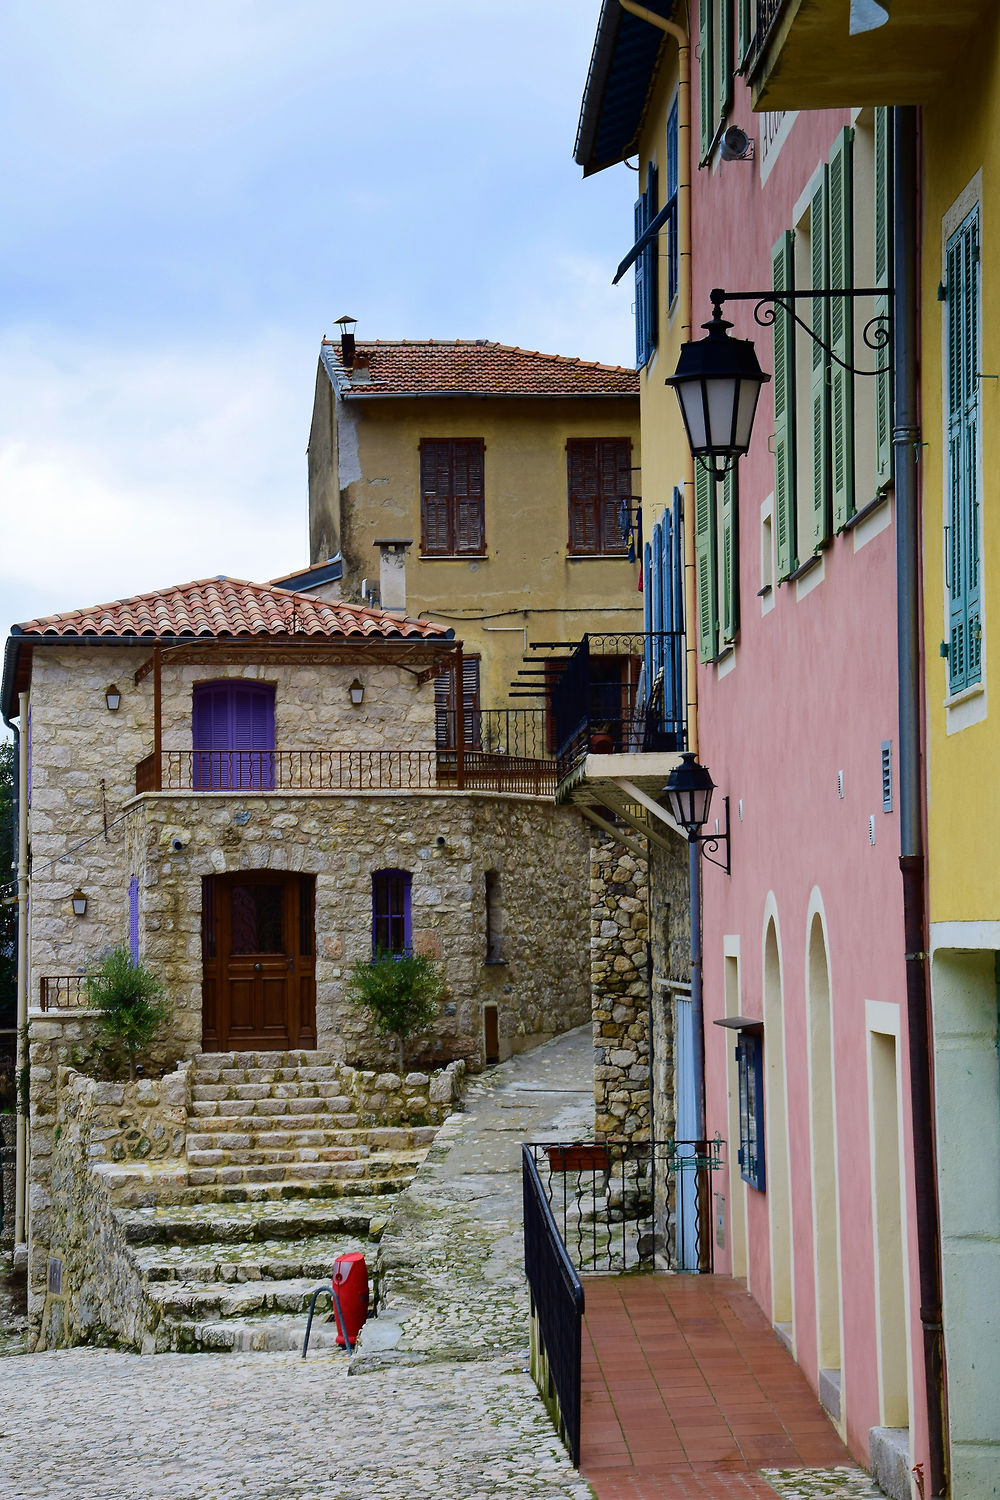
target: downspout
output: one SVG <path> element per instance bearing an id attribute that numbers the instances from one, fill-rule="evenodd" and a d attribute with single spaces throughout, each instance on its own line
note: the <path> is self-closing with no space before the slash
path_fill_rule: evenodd
<path id="1" fill-rule="evenodd" d="M 4 712 L 3 721 L 14 735 L 14 803 L 16 810 L 18 834 L 17 841 L 16 1043 L 16 1110 L 14 1243 L 16 1248 L 25 1244 L 26 1212 L 27 1119 L 23 1111 L 22 1084 L 28 1062 L 27 1037 L 27 906 L 28 884 L 27 847 L 27 735 L 21 732 L 20 725 L 26 723 L 28 694 L 22 692 L 19 696 L 19 724 L 15 724 Z"/>
<path id="2" fill-rule="evenodd" d="M 675 39 L 678 50 L 678 238 L 682 336 L 690 337 L 692 328 L 691 101 L 689 29 L 660 16 L 634 0 L 618 0 L 623 9 Z M 699 1136 L 706 1136 L 701 923 L 701 861 L 697 842 L 689 845 L 689 900 L 692 1027 L 695 1048 L 694 1077 Z M 694 461 L 686 442 L 682 446 L 685 461 L 684 506 L 686 661 L 686 701 L 687 749 L 698 752 L 696 633 L 692 626 L 696 618 L 694 530 L 688 519 L 693 515 Z M 686 0 L 679 9 L 687 16 Z"/>
<path id="3" fill-rule="evenodd" d="M 931 1497 L 945 1497 L 948 1485 L 945 1440 L 945 1382 L 939 1230 L 930 1048 L 932 1035 L 925 904 L 926 864 L 922 821 L 924 789 L 921 750 L 920 532 L 917 457 L 919 452 L 917 278 L 918 260 L 917 163 L 917 110 L 911 106 L 893 109 L 894 153 L 894 424 L 893 435 L 897 549 L 897 623 L 899 715 L 900 867 L 902 872 L 908 1043 L 920 1305 L 926 1394 Z"/>

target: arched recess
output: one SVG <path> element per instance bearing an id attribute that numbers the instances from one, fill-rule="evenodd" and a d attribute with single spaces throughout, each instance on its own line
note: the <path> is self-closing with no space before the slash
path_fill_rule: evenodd
<path id="1" fill-rule="evenodd" d="M 765 909 L 763 941 L 763 979 L 766 1163 L 770 1234 L 772 1294 L 772 1322 L 787 1327 L 794 1344 L 793 1259 L 787 1096 L 786 1083 L 782 970 L 776 906 L 773 896 L 769 896 Z"/>
<path id="2" fill-rule="evenodd" d="M 838 1180 L 831 984 L 825 917 L 820 892 L 814 888 L 810 901 L 807 922 L 806 980 L 810 1122 L 811 1169 L 818 1368 L 838 1386 L 841 1363 L 841 1282 Z"/>

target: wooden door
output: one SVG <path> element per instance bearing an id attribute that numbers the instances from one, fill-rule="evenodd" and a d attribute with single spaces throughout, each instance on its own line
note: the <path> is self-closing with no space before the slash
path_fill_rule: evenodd
<path id="1" fill-rule="evenodd" d="M 313 932 L 314 878 L 273 871 L 256 871 L 205 878 L 203 885 L 203 1050 L 280 1050 L 315 1047 L 315 966 Z"/>

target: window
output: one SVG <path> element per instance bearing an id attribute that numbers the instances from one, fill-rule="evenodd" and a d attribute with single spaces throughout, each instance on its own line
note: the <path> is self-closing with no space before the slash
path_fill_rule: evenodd
<path id="1" fill-rule="evenodd" d="M 631 474 L 631 440 L 627 438 L 597 438 L 593 439 L 570 439 L 567 443 L 569 518 L 569 555 L 625 555 L 627 548 L 622 521 L 622 501 L 627 507 L 632 497 Z"/>
<path id="2" fill-rule="evenodd" d="M 709 663 L 736 639 L 739 628 L 739 558 L 737 470 L 733 466 L 720 484 L 696 460 L 695 467 L 695 541 L 698 614 L 699 660 Z"/>
<path id="3" fill-rule="evenodd" d="M 668 233 L 667 256 L 668 308 L 673 306 L 679 292 L 678 194 L 678 102 L 675 98 L 668 115 L 666 129 L 666 225 Z"/>
<path id="4" fill-rule="evenodd" d="M 485 872 L 486 947 L 486 964 L 503 963 L 502 938 L 503 920 L 501 882 L 500 872 L 494 868 Z"/>
<path id="5" fill-rule="evenodd" d="M 411 876 L 409 872 L 397 869 L 387 869 L 372 872 L 372 953 L 405 953 L 411 950 Z"/>
<path id="6" fill-rule="evenodd" d="M 657 343 L 658 256 L 657 240 L 654 236 L 635 258 L 636 365 L 640 370 L 650 361 Z M 650 162 L 647 168 L 647 187 L 634 206 L 635 243 L 648 230 L 657 213 L 657 168 Z"/>
<path id="7" fill-rule="evenodd" d="M 744 1030 L 739 1033 L 736 1049 L 739 1098 L 739 1120 L 740 1140 L 738 1158 L 742 1178 L 759 1191 L 764 1191 L 766 1183 L 765 1168 L 763 1098 L 763 1040 L 761 1032 Z"/>
<path id="8" fill-rule="evenodd" d="M 733 0 L 699 0 L 699 80 L 700 154 L 703 162 L 709 157 L 719 129 L 728 114 L 732 99 L 732 84 L 734 69 L 734 55 Z"/>
<path id="9" fill-rule="evenodd" d="M 946 244 L 946 411 L 948 430 L 947 566 L 950 640 L 948 650 L 949 692 L 956 692 L 981 681 L 980 494 L 979 474 L 980 464 L 979 362 L 980 334 L 980 259 L 979 206 L 970 212 Z"/>
<path id="10" fill-rule="evenodd" d="M 421 494 L 421 549 L 424 556 L 484 555 L 485 550 L 484 489 L 484 443 L 482 439 L 422 439 L 420 445 Z"/>
<path id="11" fill-rule="evenodd" d="M 195 789 L 274 788 L 274 686 L 265 684 L 232 679 L 196 685 L 193 690 L 192 734 L 194 755 L 193 784 Z"/>
<path id="12" fill-rule="evenodd" d="M 481 749 L 480 656 L 465 655 L 462 660 L 462 696 L 464 716 L 464 749 Z M 441 750 L 452 750 L 456 748 L 457 708 L 456 672 L 454 667 L 435 678 L 435 695 L 436 749 Z"/>

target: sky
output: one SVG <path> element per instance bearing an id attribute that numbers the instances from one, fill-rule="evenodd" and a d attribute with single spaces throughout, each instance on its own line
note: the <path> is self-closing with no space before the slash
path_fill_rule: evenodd
<path id="1" fill-rule="evenodd" d="M 320 340 L 346 312 L 362 338 L 482 338 L 613 363 L 634 362 L 630 286 L 609 284 L 631 237 L 635 175 L 623 164 L 584 182 L 571 156 L 599 0 L 218 0 L 7 0 L 0 81 L 0 594 L 0 625 L 221 573 L 263 581 L 308 563 L 305 455 Z"/>

